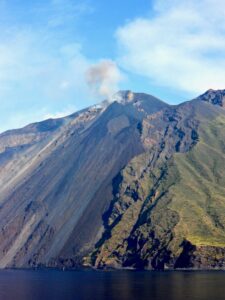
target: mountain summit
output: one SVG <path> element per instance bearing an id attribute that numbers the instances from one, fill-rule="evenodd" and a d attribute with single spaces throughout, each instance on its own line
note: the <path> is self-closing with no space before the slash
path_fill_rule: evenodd
<path id="1" fill-rule="evenodd" d="M 208 102 L 212 104 L 222 106 L 220 107 L 225 107 L 225 90 L 214 90 L 210 89 L 202 95 L 197 98 L 200 99 L 200 100 Z"/>
<path id="2" fill-rule="evenodd" d="M 35 123 L 20 129 L 8 131 L 0 134 L 0 268 L 13 267 L 19 268 L 46 267 L 73 268 L 82 265 L 99 268 L 125 268 L 148 269 L 181 268 L 225 268 L 225 170 L 224 165 L 225 131 L 224 91 L 210 90 L 196 99 L 176 106 L 171 106 L 150 95 L 128 91 L 122 91 L 113 96 L 110 102 L 88 108 L 64 118 Z"/>

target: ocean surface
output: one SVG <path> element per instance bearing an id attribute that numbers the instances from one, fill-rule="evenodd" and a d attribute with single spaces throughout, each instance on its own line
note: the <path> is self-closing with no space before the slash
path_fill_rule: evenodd
<path id="1" fill-rule="evenodd" d="M 120 271 L 64 271 L 47 270 L 39 271 L 7 270 L 5 271 L 0 271 L 0 299 L 3 300 L 66 300 L 96 300 L 121 300 L 119 299 L 136 300 L 184 300 L 188 299 L 193 300 L 225 300 L 225 272 L 216 271 L 206 272 L 182 271 L 150 272 Z"/>

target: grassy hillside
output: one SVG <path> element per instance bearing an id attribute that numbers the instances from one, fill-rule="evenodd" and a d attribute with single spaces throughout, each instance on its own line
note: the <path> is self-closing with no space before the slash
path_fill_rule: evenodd
<path id="1" fill-rule="evenodd" d="M 193 102 L 192 106 L 193 112 L 192 118 L 198 123 L 197 134 L 197 144 L 191 144 L 188 135 L 188 122 L 191 117 L 186 115 L 188 104 L 178 109 L 175 115 L 169 116 L 169 120 L 175 119 L 180 121 L 165 126 L 164 142 L 158 150 L 154 147 L 150 148 L 144 155 L 134 158 L 122 173 L 122 181 L 119 192 L 112 202 L 113 208 L 106 223 L 107 233 L 101 240 L 92 256 L 92 262 L 98 267 L 112 267 L 159 268 L 179 266 L 180 267 L 188 267 L 189 260 L 198 259 L 200 268 L 202 263 L 209 267 L 224 258 L 223 248 L 225 247 L 225 172 L 224 164 L 225 154 L 225 112 L 223 108 L 215 107 L 207 103 Z M 147 126 L 154 129 L 154 135 L 159 136 L 164 123 L 158 123 L 159 132 L 154 126 Z M 177 151 L 177 144 L 184 147 L 185 151 Z M 177 131 L 180 141 L 176 141 Z M 158 153 L 155 162 L 153 156 Z M 151 132 L 150 138 L 154 137 Z M 190 149 L 187 148 L 188 142 Z"/>
<path id="2" fill-rule="evenodd" d="M 199 142 L 191 151 L 185 154 L 175 154 L 174 161 L 174 166 L 177 170 L 179 175 L 179 181 L 171 188 L 170 192 L 174 197 L 169 207 L 179 214 L 180 220 L 175 229 L 176 235 L 183 236 L 195 245 L 225 246 L 225 170 L 224 166 L 225 156 L 225 114 L 220 114 L 218 117 L 210 119 L 202 118 L 199 130 Z"/>

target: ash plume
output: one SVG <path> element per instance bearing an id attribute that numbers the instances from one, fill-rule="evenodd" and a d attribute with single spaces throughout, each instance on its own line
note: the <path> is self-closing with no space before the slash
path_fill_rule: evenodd
<path id="1" fill-rule="evenodd" d="M 105 98 L 109 100 L 110 100 L 113 94 L 118 91 L 119 87 L 119 83 L 123 80 L 123 76 L 116 63 L 110 60 L 103 60 L 96 64 L 91 66 L 87 71 L 86 74 L 86 80 L 89 87 L 91 91 L 95 96 Z"/>

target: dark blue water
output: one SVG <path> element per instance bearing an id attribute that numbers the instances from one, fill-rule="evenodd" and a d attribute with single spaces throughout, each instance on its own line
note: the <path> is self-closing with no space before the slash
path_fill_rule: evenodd
<path id="1" fill-rule="evenodd" d="M 131 300 L 140 300 L 144 299 L 149 300 L 204 300 L 225 300 L 225 272 L 143 272 L 121 271 L 108 272 L 94 271 L 77 271 L 71 272 L 49 271 L 18 271 L 8 270 L 6 271 L 0 271 L 0 299 L 3 300 L 52 300 L 50 299 L 61 300 L 93 300 L 97 299 L 116 300 L 124 299 Z"/>

